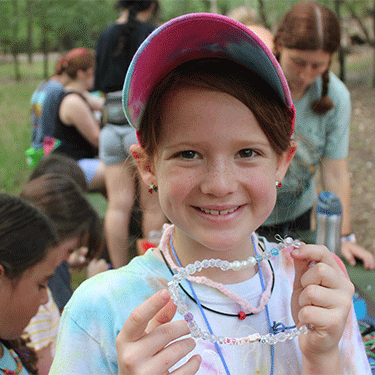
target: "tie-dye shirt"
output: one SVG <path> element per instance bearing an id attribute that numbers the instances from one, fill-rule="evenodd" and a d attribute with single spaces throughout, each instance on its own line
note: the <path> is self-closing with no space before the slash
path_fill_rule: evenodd
<path id="1" fill-rule="evenodd" d="M 129 265 L 119 269 L 105 272 L 87 280 L 78 288 L 64 310 L 60 327 L 56 356 L 49 374 L 118 374 L 115 340 L 130 312 L 153 294 L 166 286 L 173 276 L 164 263 L 154 254 L 154 250 L 150 250 L 144 255 L 133 259 Z M 293 262 L 289 255 L 281 254 L 271 260 L 275 281 L 268 308 L 271 323 L 281 323 L 288 327 L 294 325 L 291 312 L 291 296 L 293 285 L 294 271 Z M 258 374 L 270 374 L 271 362 L 271 345 L 258 343 L 241 345 L 221 345 L 222 353 L 231 375 Z M 229 337 L 243 337 L 256 332 L 267 335 L 269 328 L 265 309 L 240 321 L 237 317 L 228 316 L 206 311 L 206 315 L 215 335 Z M 355 315 L 352 308 L 340 346 L 340 348 L 346 375 L 364 375 L 371 374 Z M 297 338 L 274 345 L 274 375 L 296 375 L 302 373 L 302 358 Z M 225 375 L 226 372 L 213 344 L 198 338 L 196 349 L 170 370 L 178 367 L 196 353 L 201 354 L 203 361 L 197 374 L 202 375 L 210 374 Z M 200 284 L 193 284 L 201 304 L 218 311 L 237 315 L 239 309 L 238 304 L 216 290 Z M 259 303 L 262 292 L 259 274 L 246 281 L 238 284 L 227 285 L 227 287 L 256 307 Z M 181 300 L 187 304 L 199 326 L 206 332 L 206 325 L 196 305 L 180 290 Z M 183 279 L 182 284 L 187 292 L 191 291 Z M 271 249 L 273 245 L 266 242 L 266 248 Z M 177 312 L 175 319 L 184 319 Z M 266 261 L 265 267 L 270 267 Z M 151 368 L 150 374 L 154 373 Z"/>

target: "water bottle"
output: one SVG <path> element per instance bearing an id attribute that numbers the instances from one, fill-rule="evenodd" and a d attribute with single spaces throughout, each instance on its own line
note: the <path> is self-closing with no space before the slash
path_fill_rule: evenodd
<path id="1" fill-rule="evenodd" d="M 341 246 L 341 229 L 342 207 L 339 197 L 335 194 L 328 191 L 324 191 L 319 194 L 316 212 L 317 231 L 316 234 L 316 243 L 324 245 L 331 251 L 337 255 L 339 255 Z"/>

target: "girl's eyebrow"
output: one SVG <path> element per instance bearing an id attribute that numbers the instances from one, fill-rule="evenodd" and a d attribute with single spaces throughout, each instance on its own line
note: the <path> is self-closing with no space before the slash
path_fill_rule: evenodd
<path id="1" fill-rule="evenodd" d="M 50 274 L 45 277 L 44 277 L 42 281 L 45 282 L 49 281 L 53 276 L 53 272 L 52 274 Z"/>

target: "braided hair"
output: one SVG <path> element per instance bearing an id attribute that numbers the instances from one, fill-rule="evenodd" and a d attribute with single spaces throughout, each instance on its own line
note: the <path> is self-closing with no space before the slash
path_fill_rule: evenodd
<path id="1" fill-rule="evenodd" d="M 0 263 L 4 269 L 5 276 L 13 282 L 17 282 L 22 276 L 26 270 L 34 266 L 44 260 L 50 248 L 58 244 L 58 235 L 50 223 L 48 218 L 42 213 L 29 203 L 18 197 L 3 193 L 0 193 Z M 30 374 L 37 374 L 37 359 L 35 351 L 28 347 L 26 341 L 21 338 L 11 340 L 0 339 L 0 342 L 9 349 L 12 348 L 18 354 L 23 365 Z"/>
<path id="2" fill-rule="evenodd" d="M 319 3 L 314 1 L 307 1 L 305 2 L 300 2 L 293 6 L 289 12 L 285 15 L 278 26 L 274 41 L 274 53 L 277 59 L 280 60 L 280 47 L 285 47 L 290 49 L 305 50 L 321 50 L 332 55 L 339 49 L 341 36 L 339 19 L 336 16 L 330 9 Z M 323 114 L 333 108 L 333 101 L 328 97 L 329 77 L 329 66 L 326 71 L 322 74 L 322 90 L 320 99 L 314 102 L 311 107 L 313 111 L 319 114 Z"/>

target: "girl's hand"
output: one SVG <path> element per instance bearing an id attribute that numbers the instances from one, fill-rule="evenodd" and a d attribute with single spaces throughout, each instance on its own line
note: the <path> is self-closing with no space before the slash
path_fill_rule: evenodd
<path id="1" fill-rule="evenodd" d="M 375 270 L 375 262 L 374 255 L 370 252 L 366 250 L 357 243 L 347 242 L 341 243 L 341 254 L 348 262 L 352 266 L 356 266 L 356 258 L 362 261 L 364 269 Z"/>
<path id="2" fill-rule="evenodd" d="M 186 322 L 182 320 L 173 322 L 171 321 L 176 311 L 176 307 L 170 297 L 169 292 L 165 290 L 160 290 L 136 308 L 129 316 L 116 339 L 116 344 L 118 363 L 119 375 L 141 374 L 150 375 L 156 375 L 169 374 L 169 369 L 195 348 L 195 341 L 190 337 L 188 338 L 178 339 L 190 333 Z M 171 373 L 176 375 L 181 374 L 194 374 L 198 371 L 201 360 L 199 355 L 194 355 L 183 365 Z"/>
<path id="3" fill-rule="evenodd" d="M 80 270 L 87 266 L 89 262 L 88 262 L 87 258 L 88 248 L 84 246 L 80 248 L 71 253 L 68 258 L 67 261 L 69 264 L 70 268 L 74 269 L 75 270 Z"/>
<path id="4" fill-rule="evenodd" d="M 354 292 L 354 286 L 337 263 L 333 255 L 325 246 L 311 245 L 303 245 L 298 249 L 293 250 L 291 255 L 294 260 L 295 276 L 292 299 L 292 313 L 297 327 L 304 325 L 310 325 L 314 326 L 307 333 L 299 337 L 299 344 L 303 355 L 309 364 L 310 368 L 314 368 L 314 362 L 317 366 L 314 373 L 324 374 L 325 365 L 335 364 L 335 357 L 339 363 L 338 343 L 343 333 L 352 304 L 352 300 Z M 323 366 L 319 368 L 319 360 Z"/>

